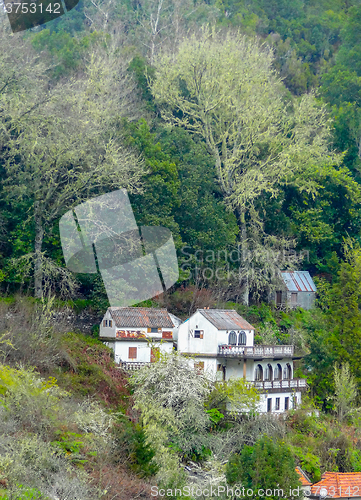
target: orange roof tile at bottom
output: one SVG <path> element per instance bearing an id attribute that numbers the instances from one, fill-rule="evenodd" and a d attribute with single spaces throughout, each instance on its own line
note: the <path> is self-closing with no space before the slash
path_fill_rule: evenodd
<path id="1" fill-rule="evenodd" d="M 295 469 L 299 477 L 300 483 L 301 481 L 302 486 L 311 486 L 312 484 L 305 473 L 303 471 L 300 467 L 296 467 L 296 469 Z"/>
<path id="2" fill-rule="evenodd" d="M 334 498 L 354 498 L 361 497 L 361 472 L 349 472 L 345 473 L 335 472 L 325 472 L 322 476 L 321 480 L 311 486 L 311 497 Z"/>

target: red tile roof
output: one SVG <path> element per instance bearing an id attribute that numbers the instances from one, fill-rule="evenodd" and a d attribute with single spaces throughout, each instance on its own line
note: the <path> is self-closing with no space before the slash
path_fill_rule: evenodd
<path id="1" fill-rule="evenodd" d="M 121 328 L 151 327 L 162 328 L 173 328 L 174 326 L 173 322 L 167 310 L 163 309 L 135 307 L 111 307 L 107 309 L 110 312 L 111 316 L 115 322 L 116 327 Z"/>
<path id="2" fill-rule="evenodd" d="M 302 486 L 311 486 L 312 484 L 307 476 L 304 472 L 300 467 L 296 467 L 296 471 L 299 477 L 300 483 L 301 481 Z"/>
<path id="3" fill-rule="evenodd" d="M 311 495 L 314 497 L 321 497 L 319 496 L 330 498 L 350 498 L 361 497 L 361 472 L 339 473 L 341 472 L 325 472 L 322 477 L 321 481 L 311 486 Z M 321 496 L 321 489 L 325 489 L 323 490 Z"/>

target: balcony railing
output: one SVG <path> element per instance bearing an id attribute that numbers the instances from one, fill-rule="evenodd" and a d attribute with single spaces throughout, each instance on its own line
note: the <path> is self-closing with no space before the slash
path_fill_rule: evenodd
<path id="1" fill-rule="evenodd" d="M 283 389 L 306 388 L 307 384 L 306 379 L 290 379 L 288 380 L 284 380 L 262 381 L 257 381 L 253 382 L 257 389 L 262 389 L 266 390 L 271 389 L 277 389 L 281 390 Z"/>
<path id="2" fill-rule="evenodd" d="M 120 367 L 128 371 L 137 370 L 145 366 L 151 364 L 147 362 L 120 362 Z"/>
<path id="3" fill-rule="evenodd" d="M 289 357 L 293 355 L 294 350 L 294 346 L 290 345 L 282 345 L 266 346 L 266 345 L 250 347 L 229 345 L 219 345 L 218 348 L 218 356 L 231 357 L 254 358 L 264 358 L 285 357 Z"/>

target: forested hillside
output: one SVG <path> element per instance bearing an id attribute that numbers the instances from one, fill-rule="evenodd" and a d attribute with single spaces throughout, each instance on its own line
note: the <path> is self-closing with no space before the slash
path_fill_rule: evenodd
<path id="1" fill-rule="evenodd" d="M 81 0 L 74 10 L 46 25 L 12 35 L 5 12 L 0 13 L 0 335 L 0 352 L 4 355 L 0 371 L 1 440 L 0 445 L 0 481 L 3 498 L 110 498 L 150 497 L 151 485 L 173 488 L 190 482 L 203 485 L 217 477 L 218 484 L 247 484 L 246 465 L 251 459 L 267 465 L 258 485 L 263 485 L 274 469 L 287 488 L 298 486 L 293 465 L 301 465 L 315 482 L 325 470 L 361 471 L 360 400 L 361 368 L 361 2 L 336 0 L 157 0 Z M 163 226 L 171 230 L 178 255 L 180 278 L 172 288 L 142 305 L 166 308 L 184 320 L 198 307 L 233 308 L 256 327 L 256 343 L 294 344 L 301 354 L 297 368 L 298 376 L 307 378 L 309 389 L 304 408 L 290 413 L 285 422 L 226 414 L 226 402 L 253 405 L 257 394 L 243 385 L 213 388 L 186 368 L 176 355 L 155 362 L 148 381 L 142 371 L 130 377 L 114 365 L 110 352 L 96 339 L 99 323 L 93 324 L 92 337 L 70 332 L 53 318 L 60 312 L 89 310 L 99 321 L 109 304 L 100 273 L 74 274 L 65 266 L 59 234 L 59 218 L 84 200 L 122 188 L 127 189 L 138 226 Z M 277 310 L 267 303 L 268 295 L 279 286 L 279 270 L 300 269 L 310 271 L 318 287 L 317 305 L 311 310 Z M 180 385 L 177 397 L 169 386 L 160 394 L 155 388 L 166 378 Z M 276 469 L 279 455 L 287 467 Z M 199 474 L 186 475 L 188 464 Z"/>

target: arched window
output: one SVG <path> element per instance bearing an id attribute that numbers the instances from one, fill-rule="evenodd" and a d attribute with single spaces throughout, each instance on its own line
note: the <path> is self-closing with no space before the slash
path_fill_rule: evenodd
<path id="1" fill-rule="evenodd" d="M 283 374 L 283 379 L 288 380 L 292 378 L 292 371 L 291 367 L 289 363 L 286 363 L 288 364 L 284 367 Z"/>
<path id="2" fill-rule="evenodd" d="M 239 334 L 239 340 L 238 345 L 242 345 L 242 346 L 246 345 L 247 340 L 246 333 L 243 331 L 242 330 Z"/>
<path id="3" fill-rule="evenodd" d="M 271 365 L 269 363 L 266 367 L 265 372 L 265 380 L 268 381 L 272 381 L 273 370 Z"/>
<path id="4" fill-rule="evenodd" d="M 256 369 L 255 370 L 255 381 L 263 381 L 263 369 L 261 365 L 257 365 Z"/>
<path id="5" fill-rule="evenodd" d="M 280 364 L 277 364 L 274 371 L 274 380 L 282 380 L 282 368 Z"/>
<path id="6" fill-rule="evenodd" d="M 231 331 L 229 335 L 229 345 L 237 345 L 237 335 L 235 331 Z"/>

